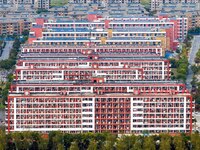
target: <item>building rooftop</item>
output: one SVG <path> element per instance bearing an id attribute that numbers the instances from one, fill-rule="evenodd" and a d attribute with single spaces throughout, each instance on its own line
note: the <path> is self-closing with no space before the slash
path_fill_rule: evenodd
<path id="1" fill-rule="evenodd" d="M 50 28 L 46 29 L 43 33 L 48 32 L 107 32 L 108 29 L 93 29 L 91 28 L 90 30 L 89 26 L 87 29 L 86 27 L 80 28 L 79 27 L 73 28 L 69 28 L 63 27 L 61 28 Z M 116 28 L 112 29 L 112 32 L 160 32 L 158 31 L 164 27 L 160 28 L 162 27 L 159 27 L 153 28 L 145 27 L 134 27 L 130 28 Z"/>
<path id="2" fill-rule="evenodd" d="M 57 55 L 52 53 L 52 55 L 39 54 L 37 55 L 38 54 L 33 55 L 33 57 L 32 58 L 30 54 L 29 56 L 31 57 L 29 57 L 25 55 L 26 56 L 20 59 L 25 60 L 33 60 L 37 61 L 48 60 L 50 62 L 54 61 L 71 60 L 82 61 L 86 60 L 84 61 L 89 61 L 87 55 L 76 55 L 78 56 L 73 55 L 69 55 L 68 57 L 64 55 L 63 56 L 61 55 Z M 149 60 L 160 61 L 167 60 L 166 58 L 162 57 L 151 57 L 153 56 L 145 57 L 145 58 L 142 56 L 136 56 L 132 55 L 132 57 L 125 55 L 123 57 L 119 57 L 111 54 L 109 55 L 109 54 L 105 56 L 107 57 L 101 57 L 97 60 L 95 61 L 106 60 L 110 60 L 115 61 L 119 60 L 124 61 L 122 60 L 132 61 L 136 60 L 139 61 L 151 61 Z M 56 59 L 55 57 L 56 55 Z M 92 59 L 91 61 L 93 61 Z"/>
<path id="3" fill-rule="evenodd" d="M 67 85 L 71 85 L 84 84 L 81 86 L 92 86 L 90 85 L 97 86 L 104 86 L 108 84 L 111 85 L 116 85 L 116 86 L 120 85 L 124 85 L 124 86 L 132 84 L 135 86 L 142 85 L 147 85 L 152 84 L 152 86 L 156 86 L 157 84 L 161 86 L 164 84 L 183 84 L 183 82 L 179 81 L 148 81 L 108 81 L 102 84 L 103 83 L 88 83 L 88 81 L 75 81 L 59 80 L 39 80 L 41 81 L 33 80 L 26 80 L 26 81 L 21 80 L 19 81 L 13 81 L 13 84 L 18 84 L 23 86 L 23 84 L 32 85 L 36 84 L 35 85 L 39 84 L 41 85 L 45 84 L 46 86 L 54 84 L 56 85 L 60 85 L 60 84 L 64 86 Z"/>
<path id="4" fill-rule="evenodd" d="M 90 50 L 90 49 L 93 50 L 97 48 L 107 49 L 110 48 L 126 48 L 124 49 L 139 48 L 137 49 L 142 48 L 142 49 L 145 48 L 143 49 L 150 48 L 162 48 L 156 45 L 154 46 L 155 45 L 149 46 L 145 45 L 143 46 L 139 46 L 127 44 L 126 45 L 122 44 L 108 45 L 98 45 L 92 46 L 78 45 L 70 46 L 72 45 L 64 46 L 58 45 L 54 46 L 56 45 L 51 45 L 51 47 L 50 47 L 47 45 L 39 45 L 29 44 L 25 44 L 21 46 L 23 47 L 21 48 L 42 48 L 53 49 L 57 48 L 62 49 L 66 49 L 70 48 L 74 49 L 78 48 Z"/>

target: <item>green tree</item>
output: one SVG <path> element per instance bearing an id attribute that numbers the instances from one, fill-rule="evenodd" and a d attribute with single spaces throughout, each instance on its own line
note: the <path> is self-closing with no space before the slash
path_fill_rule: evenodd
<path id="1" fill-rule="evenodd" d="M 173 143 L 176 150 L 182 150 L 186 149 L 184 141 L 182 137 L 183 136 L 175 136 L 173 139 Z"/>
<path id="2" fill-rule="evenodd" d="M 113 150 L 114 148 L 114 147 L 116 140 L 116 136 L 112 134 L 106 133 L 105 132 L 106 137 L 106 141 L 104 142 L 103 149 L 106 150 Z"/>
<path id="3" fill-rule="evenodd" d="M 67 133 L 68 134 L 64 134 L 64 144 L 66 149 L 68 149 L 70 147 L 71 143 L 76 135 L 74 134 L 75 135 L 71 134 Z"/>
<path id="4" fill-rule="evenodd" d="M 48 139 L 45 138 L 41 138 L 40 142 L 39 143 L 39 149 L 42 150 L 46 150 L 48 147 Z"/>
<path id="5" fill-rule="evenodd" d="M 148 150 L 155 150 L 156 149 L 155 144 L 154 138 L 151 136 L 147 136 L 149 137 L 145 137 L 144 140 L 143 149 Z"/>
<path id="6" fill-rule="evenodd" d="M 124 136 L 120 138 L 117 138 L 117 142 L 116 147 L 117 150 L 127 150 L 128 149 L 128 145 L 125 144 L 127 143 L 124 143 L 125 136 Z"/>
<path id="7" fill-rule="evenodd" d="M 73 142 L 72 142 L 70 147 L 69 150 L 79 150 L 78 143 L 79 142 L 75 141 Z"/>
<path id="8" fill-rule="evenodd" d="M 11 134 L 13 135 L 12 136 L 14 141 L 16 145 L 16 148 L 21 150 L 25 150 L 29 149 L 29 145 L 30 147 L 32 140 L 31 142 L 30 138 L 27 138 L 31 135 L 27 132 L 15 132 Z"/>
<path id="9" fill-rule="evenodd" d="M 188 30 L 189 35 L 194 34 L 200 34 L 200 27 L 196 27 L 189 29 L 189 32 Z"/>
<path id="10" fill-rule="evenodd" d="M 200 137 L 199 133 L 194 133 L 192 134 L 191 135 L 191 144 L 193 145 L 191 145 L 193 150 L 200 150 Z"/>
<path id="11" fill-rule="evenodd" d="M 58 149 L 58 144 L 61 149 L 61 144 L 63 146 L 64 145 L 63 140 L 63 133 L 59 131 L 56 131 L 56 133 L 54 137 L 53 138 L 53 142 Z"/>
<path id="12" fill-rule="evenodd" d="M 142 150 L 143 148 L 143 137 L 141 136 L 137 136 L 134 144 L 132 149 L 130 150 Z"/>
<path id="13" fill-rule="evenodd" d="M 29 30 L 24 30 L 22 33 L 23 36 L 28 36 L 29 34 Z"/>
<path id="14" fill-rule="evenodd" d="M 200 63 L 200 48 L 196 54 L 195 61 L 195 63 Z"/>
<path id="15" fill-rule="evenodd" d="M 106 139 L 106 135 L 101 133 L 95 133 L 94 136 L 95 134 L 94 140 L 97 141 L 97 149 L 102 149 L 105 141 Z"/>
<path id="16" fill-rule="evenodd" d="M 49 138 L 48 149 L 58 149 L 58 145 L 60 149 L 62 144 L 63 148 L 64 146 L 64 140 L 63 133 L 59 131 L 53 131 L 49 133 Z"/>
<path id="17" fill-rule="evenodd" d="M 166 134 L 161 134 L 161 139 L 160 146 L 160 150 L 171 150 L 171 139 L 170 135 Z"/>
<path id="18" fill-rule="evenodd" d="M 95 140 L 91 140 L 93 141 L 90 141 L 90 143 L 87 149 L 88 150 L 97 150 L 97 142 Z"/>
<path id="19" fill-rule="evenodd" d="M 13 140 L 13 138 L 11 134 L 9 132 L 6 137 L 6 142 L 7 140 L 6 145 L 6 150 L 16 150 L 16 146 Z"/>
<path id="20" fill-rule="evenodd" d="M 6 136 L 5 131 L 1 130 L 0 131 L 0 149 L 3 150 L 6 148 Z"/>
<path id="21" fill-rule="evenodd" d="M 192 64 L 191 68 L 194 74 L 197 74 L 199 72 L 200 68 L 199 66 L 193 65 Z"/>
<path id="22" fill-rule="evenodd" d="M 177 68 L 178 65 L 176 59 L 172 58 L 168 59 L 170 60 L 171 68 Z"/>
<path id="23" fill-rule="evenodd" d="M 129 150 L 133 148 L 136 140 L 136 136 L 134 135 L 128 136 L 125 135 L 121 136 L 121 137 L 117 139 L 116 146 L 117 150 L 119 149 L 120 150 L 120 149 L 123 150 Z"/>

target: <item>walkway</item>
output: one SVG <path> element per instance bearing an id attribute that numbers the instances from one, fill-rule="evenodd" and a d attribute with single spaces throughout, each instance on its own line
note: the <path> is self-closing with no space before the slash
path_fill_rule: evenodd
<path id="1" fill-rule="evenodd" d="M 0 58 L 0 60 L 4 60 L 9 58 L 9 55 L 12 48 L 13 44 L 14 41 L 5 41 L 6 43 L 6 45 L 4 49 L 3 50 L 2 54 Z"/>
<path id="2" fill-rule="evenodd" d="M 197 54 L 199 47 L 200 49 L 200 36 L 194 36 L 193 40 L 192 41 L 192 46 L 190 50 L 190 53 L 188 59 L 190 65 L 188 67 L 188 71 L 186 83 L 187 89 L 191 91 L 192 87 L 191 82 L 193 77 L 193 73 L 191 67 L 194 63 L 195 65 L 194 59 L 195 61 L 196 52 Z"/>

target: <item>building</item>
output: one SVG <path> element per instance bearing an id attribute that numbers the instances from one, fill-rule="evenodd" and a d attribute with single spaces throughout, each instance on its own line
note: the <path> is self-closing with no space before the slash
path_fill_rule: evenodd
<path id="1" fill-rule="evenodd" d="M 51 0 L 35 0 L 33 4 L 35 9 L 44 9 L 49 10 L 51 4 Z"/>
<path id="2" fill-rule="evenodd" d="M 95 53 L 95 54 L 92 53 L 88 55 L 83 54 L 88 52 L 88 50 L 84 50 L 82 54 L 73 53 L 69 54 L 61 53 L 61 55 L 52 53 L 46 54 L 42 54 L 38 53 L 34 54 L 26 55 L 20 56 L 26 60 L 18 60 L 16 68 L 16 75 L 15 73 L 16 80 L 25 80 L 29 81 L 36 80 L 40 81 L 45 80 L 61 80 L 74 81 L 72 80 L 90 82 L 94 76 L 101 76 L 105 80 L 109 82 L 116 81 L 132 81 L 145 80 L 149 81 L 160 80 L 169 80 L 171 75 L 170 74 L 170 64 L 168 59 L 162 58 L 157 57 L 157 58 L 148 57 L 144 58 L 145 59 L 136 57 L 131 53 L 118 54 L 113 52 L 112 55 L 100 54 Z M 42 69 L 48 66 L 48 69 Z M 52 58 L 56 55 L 56 59 Z M 48 56 L 48 59 L 44 58 Z M 82 66 L 79 70 L 79 66 Z M 123 55 L 123 59 L 121 58 Z"/>
<path id="3" fill-rule="evenodd" d="M 173 9 L 174 8 L 179 5 L 183 5 L 181 4 L 185 5 L 199 3 L 199 0 L 151 0 L 151 11 L 158 10 L 162 9 L 162 7 L 169 4 L 173 5 Z"/>
<path id="4" fill-rule="evenodd" d="M 163 41 L 167 36 L 167 32 L 161 32 L 160 29 L 169 27 L 174 29 L 176 18 L 162 21 L 158 19 L 153 20 L 134 18 L 121 19 L 119 18 L 106 19 L 100 18 L 96 20 L 92 20 L 93 16 L 89 16 L 89 21 L 80 21 L 46 20 L 42 18 L 38 18 L 32 27 L 29 39 L 29 44 L 23 45 L 16 66 L 13 83 L 11 85 L 8 98 L 6 112 L 7 132 L 18 131 L 37 131 L 46 132 L 59 130 L 70 133 L 95 132 L 102 132 L 107 131 L 118 134 L 124 133 L 127 134 L 142 134 L 144 130 L 152 134 L 167 132 L 172 133 L 191 133 L 192 129 L 192 114 L 194 107 L 191 94 L 187 90 L 185 84 L 177 81 L 171 81 L 170 76 L 170 62 L 162 56 L 166 49 L 163 45 Z M 158 27 L 158 30 L 150 32 L 147 25 L 153 25 Z M 138 30 L 134 29 L 136 24 L 138 24 Z M 97 38 L 104 35 L 105 39 Z M 133 39 L 129 34 L 135 34 Z M 158 36 L 164 36 L 163 39 Z M 122 40 L 118 40 L 121 36 Z"/>
<path id="5" fill-rule="evenodd" d="M 47 9 L 47 11 L 50 7 L 50 0 L 0 0 L 0 4 L 7 4 L 11 6 L 9 7 L 15 6 L 13 7 L 17 8 L 21 5 L 26 6 L 24 5 L 34 6 L 36 10 L 37 9 Z"/>
<path id="6" fill-rule="evenodd" d="M 46 20 L 38 18 L 37 23 L 33 23 L 33 27 L 30 33 L 29 44 L 52 45 L 88 45 L 89 43 L 92 45 L 101 45 L 105 44 L 112 45 L 117 45 L 124 44 L 142 46 L 161 46 L 163 49 L 174 50 L 176 49 L 179 43 L 178 41 L 183 41 L 187 35 L 188 25 L 187 18 L 168 18 L 164 16 L 160 16 L 160 18 L 104 18 L 100 16 L 94 15 L 88 15 L 87 20 L 76 21 L 68 20 Z"/>
<path id="7" fill-rule="evenodd" d="M 192 129 L 192 105 L 191 95 L 185 91 L 185 86 L 174 82 L 140 82 L 136 83 L 126 82 L 101 83 L 101 80 L 97 80 L 96 84 L 94 79 L 92 83 L 81 84 L 81 82 L 66 82 L 62 81 L 58 82 L 45 82 L 40 81 L 36 82 L 19 81 L 13 84 L 9 95 L 7 115 L 8 126 L 7 131 L 40 131 L 45 132 L 59 130 L 71 133 L 90 132 L 100 132 L 109 131 L 113 133 L 130 133 L 141 134 L 145 130 L 150 132 L 148 133 L 159 133 L 163 132 L 178 133 L 182 132 L 189 133 Z"/>
<path id="8" fill-rule="evenodd" d="M 13 34 L 20 35 L 21 35 L 24 30 L 29 30 L 31 26 L 31 22 L 25 19 L 19 18 L 20 19 L 15 18 L 11 19 L 6 18 L 4 19 L 0 19 L 0 34 L 13 35 Z"/>
<path id="9" fill-rule="evenodd" d="M 171 4 L 166 4 L 161 7 L 157 10 L 157 14 L 162 16 L 163 15 L 170 17 L 170 18 L 173 17 L 187 18 L 188 20 L 188 28 L 190 29 L 196 27 L 200 27 L 200 18 L 199 13 L 200 15 L 200 3 L 181 3 L 176 5 L 169 3 Z"/>
<path id="10" fill-rule="evenodd" d="M 119 4 L 128 3 L 140 3 L 140 0 L 69 0 L 68 4 L 69 3 L 75 4 L 78 3 L 86 3 L 84 4 L 93 3 L 106 3 L 104 4 L 109 3 L 115 3 Z"/>
<path id="11" fill-rule="evenodd" d="M 78 17 L 85 17 L 89 14 L 93 14 L 100 15 L 104 17 L 111 17 L 115 18 L 118 17 L 131 16 L 132 18 L 133 14 L 135 16 L 143 16 L 148 14 L 150 13 L 145 10 L 144 6 L 139 3 L 88 3 L 70 3 L 67 5 L 68 9 L 68 14 L 69 16 Z"/>
<path id="12" fill-rule="evenodd" d="M 0 4 L 7 4 L 7 0 L 0 0 Z"/>
<path id="13" fill-rule="evenodd" d="M 155 46 L 144 46 L 140 47 L 136 46 L 124 45 L 110 45 L 103 46 L 105 45 L 99 46 L 90 46 L 89 48 L 84 46 L 75 46 L 77 47 L 71 46 L 64 47 L 62 46 L 53 46 L 51 47 L 43 45 L 44 46 L 40 45 L 23 45 L 22 50 L 23 53 L 28 53 L 26 52 L 35 53 L 76 53 L 86 53 L 86 51 L 89 55 L 93 51 L 99 55 L 106 55 L 106 53 L 111 53 L 117 55 L 119 54 L 117 53 L 124 54 L 130 54 L 133 56 L 142 56 L 149 57 L 151 56 L 156 57 L 163 56 L 163 51 L 161 47 Z M 23 58 L 23 55 L 22 56 Z"/>

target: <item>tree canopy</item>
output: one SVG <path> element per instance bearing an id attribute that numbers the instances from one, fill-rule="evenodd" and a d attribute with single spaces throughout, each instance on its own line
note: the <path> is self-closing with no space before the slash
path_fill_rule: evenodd
<path id="1" fill-rule="evenodd" d="M 43 133 L 26 131 L 27 132 L 17 132 L 5 134 L 5 131 L 0 130 L 0 149 L 15 150 L 13 149 L 26 150 L 108 150 L 166 150 L 188 150 L 192 147 L 193 150 L 200 150 L 200 136 L 197 132 L 190 135 L 180 134 L 175 136 L 171 136 L 168 134 L 152 135 L 148 136 L 136 135 L 130 134 L 132 135 L 124 135 L 118 136 L 114 134 L 108 133 L 89 133 L 75 134 L 63 133 L 59 131 L 53 131 L 48 134 L 48 137 L 41 134 Z"/>

